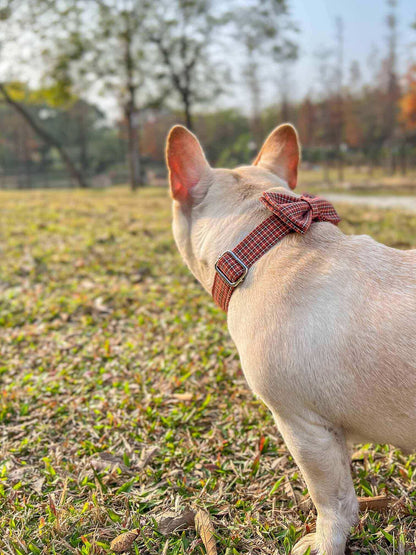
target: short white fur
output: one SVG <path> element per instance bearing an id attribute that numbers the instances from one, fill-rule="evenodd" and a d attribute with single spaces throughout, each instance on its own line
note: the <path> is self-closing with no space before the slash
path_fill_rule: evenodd
<path id="1" fill-rule="evenodd" d="M 306 235 L 290 234 L 267 253 L 250 269 L 247 279 L 233 293 L 228 312 L 228 328 L 237 348 L 248 384 L 270 409 L 289 449 L 301 470 L 318 513 L 316 533 L 305 536 L 294 548 L 293 555 L 303 554 L 309 547 L 317 555 L 343 555 L 350 528 L 356 520 L 358 507 L 350 472 L 350 461 L 347 443 L 359 441 L 389 443 L 408 451 L 416 449 L 416 250 L 402 251 L 387 247 L 366 236 L 347 236 L 330 223 L 314 223 Z M 299 150 L 296 131 L 286 123 L 269 136 L 254 165 L 230 170 L 211 169 L 204 158 L 199 181 L 187 183 L 186 169 L 181 176 L 181 184 L 189 194 L 186 202 L 173 196 L 173 232 L 179 250 L 191 271 L 210 294 L 214 278 L 214 263 L 224 251 L 230 249 L 271 213 L 257 200 L 264 190 L 276 190 L 295 195 L 290 189 L 295 186 Z M 193 148 L 200 148 L 197 138 L 178 125 L 169 134 L 166 160 L 171 171 L 183 151 L 189 158 Z M 186 168 L 186 158 L 180 165 Z"/>

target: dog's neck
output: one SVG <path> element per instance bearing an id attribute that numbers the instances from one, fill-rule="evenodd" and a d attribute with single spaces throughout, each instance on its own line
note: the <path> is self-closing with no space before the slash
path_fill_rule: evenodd
<path id="1" fill-rule="evenodd" d="M 207 292 L 211 294 L 215 273 L 215 264 L 219 257 L 227 250 L 231 250 L 258 225 L 271 214 L 261 203 L 258 195 L 241 201 L 230 210 L 229 207 L 219 207 L 213 215 L 208 218 L 191 217 L 189 213 L 181 210 L 179 205 L 173 208 L 177 211 L 175 220 L 183 223 L 177 227 L 182 229 L 182 236 L 178 237 L 178 232 L 175 233 L 175 238 L 181 253 L 191 271 Z M 292 249 L 295 257 L 300 257 L 298 245 L 299 240 L 304 241 L 305 249 L 311 249 L 316 242 L 325 242 L 325 238 L 334 237 L 334 232 L 339 234 L 334 226 L 330 224 L 314 224 L 305 237 L 295 238 L 291 235 L 281 241 L 275 248 L 284 249 L 286 253 L 285 260 L 287 260 L 287 250 Z M 284 187 L 275 187 L 273 191 L 291 195 L 295 197 L 300 196 Z M 193 210 L 197 211 L 202 209 L 197 206 Z M 320 231 L 314 229 L 319 225 Z M 262 265 L 261 260 L 256 265 Z M 255 271 L 254 267 L 251 272 Z"/>

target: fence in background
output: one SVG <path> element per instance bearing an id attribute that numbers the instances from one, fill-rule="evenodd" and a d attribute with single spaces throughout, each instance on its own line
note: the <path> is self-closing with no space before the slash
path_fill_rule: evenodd
<path id="1" fill-rule="evenodd" d="M 31 172 L 0 173 L 0 189 L 26 189 L 49 188 L 71 188 L 75 185 L 66 171 L 55 171 Z M 90 187 L 95 188 L 104 188 L 110 186 L 128 182 L 128 171 L 117 170 L 95 175 L 88 175 L 87 177 Z"/>

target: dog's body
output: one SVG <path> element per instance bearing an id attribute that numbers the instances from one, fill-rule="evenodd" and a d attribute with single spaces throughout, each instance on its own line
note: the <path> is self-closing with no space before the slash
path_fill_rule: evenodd
<path id="1" fill-rule="evenodd" d="M 251 388 L 269 407 L 290 450 L 301 469 L 318 512 L 317 531 L 303 538 L 292 553 L 303 554 L 309 546 L 317 554 L 337 555 L 344 554 L 346 539 L 357 514 L 357 502 L 350 474 L 347 441 L 390 443 L 408 451 L 416 449 L 416 251 L 399 251 L 380 244 L 366 236 L 346 236 L 331 223 L 315 223 L 305 235 L 290 234 L 257 261 L 242 284 L 233 293 L 228 312 L 228 326 L 239 353 L 244 373 Z M 298 160 L 297 139 L 293 128 L 286 124 L 270 135 L 254 165 L 231 170 L 214 170 L 209 167 L 195 138 L 182 127 L 175 127 L 169 138 L 167 155 L 174 201 L 173 229 L 178 248 L 194 274 L 210 294 L 215 274 L 214 264 L 223 252 L 232 248 L 270 214 L 258 200 L 262 192 L 273 189 L 287 193 L 295 185 Z"/>

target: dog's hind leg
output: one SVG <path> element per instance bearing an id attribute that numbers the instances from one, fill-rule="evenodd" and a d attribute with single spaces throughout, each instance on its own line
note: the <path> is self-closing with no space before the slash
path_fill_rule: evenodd
<path id="1" fill-rule="evenodd" d="M 308 418 L 292 416 L 283 418 L 275 414 L 276 421 L 289 449 L 300 469 L 307 484 L 309 492 L 317 510 L 317 518 L 316 533 L 307 535 L 296 544 L 292 551 L 292 555 L 303 555 L 310 547 L 310 553 L 318 555 L 343 555 L 351 526 L 356 522 L 358 513 L 358 505 L 352 481 L 350 470 L 350 459 L 344 435 L 342 430 L 325 423 L 320 417 L 312 415 Z"/>

